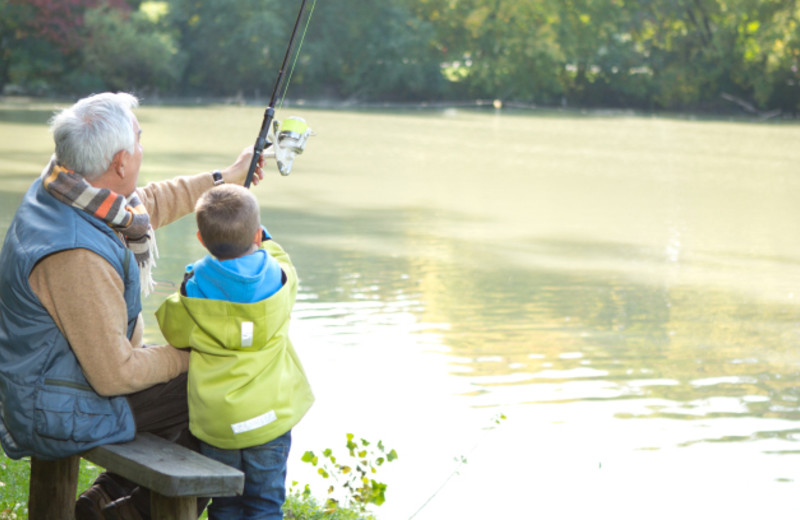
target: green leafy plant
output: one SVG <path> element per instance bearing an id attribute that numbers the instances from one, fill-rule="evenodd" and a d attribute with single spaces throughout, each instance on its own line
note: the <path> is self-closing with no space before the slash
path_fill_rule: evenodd
<path id="1" fill-rule="evenodd" d="M 327 491 L 330 496 L 325 503 L 326 508 L 333 511 L 342 507 L 355 509 L 364 513 L 370 504 L 377 506 L 384 504 L 387 485 L 372 478 L 384 463 L 395 461 L 399 457 L 394 449 L 388 450 L 381 441 L 374 443 L 362 438 L 356 441 L 354 434 L 348 433 L 346 447 L 349 457 L 341 459 L 335 455 L 331 449 L 325 449 L 319 457 L 312 451 L 306 451 L 301 460 L 318 468 L 317 473 L 323 478 L 332 481 Z M 310 493 L 308 485 L 306 485 L 305 494 Z"/>
<path id="2" fill-rule="evenodd" d="M 303 491 L 293 489 L 287 494 L 286 501 L 283 507 L 284 519 L 289 520 L 375 520 L 372 515 L 358 511 L 354 509 L 346 509 L 341 507 L 335 510 L 329 508 L 321 505 L 311 496 L 307 486 Z"/>

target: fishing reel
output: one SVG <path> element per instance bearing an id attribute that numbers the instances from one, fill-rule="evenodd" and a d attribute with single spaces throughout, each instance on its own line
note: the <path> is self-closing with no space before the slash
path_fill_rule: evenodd
<path id="1" fill-rule="evenodd" d="M 305 120 L 299 117 L 293 116 L 286 119 L 281 123 L 277 120 L 273 121 L 273 146 L 279 171 L 282 175 L 287 176 L 291 173 L 291 171 L 295 157 L 302 154 L 304 150 L 308 139 L 311 135 L 315 135 L 311 130 Z"/>

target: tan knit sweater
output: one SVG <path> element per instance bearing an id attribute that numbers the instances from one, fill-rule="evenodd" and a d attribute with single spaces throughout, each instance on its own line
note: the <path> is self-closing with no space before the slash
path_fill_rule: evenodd
<path id="1" fill-rule="evenodd" d="M 36 265 L 29 276 L 31 287 L 69 342 L 88 381 L 98 394 L 110 396 L 132 393 L 169 380 L 188 369 L 189 353 L 166 345 L 142 347 L 142 316 L 138 317 L 132 340 L 127 339 L 127 315 L 123 282 L 115 269 L 104 258 L 86 249 L 72 249 L 56 253 L 45 258 Z M 214 185 L 210 172 L 188 177 L 179 177 L 173 180 L 149 184 L 138 190 L 139 196 L 147 209 L 154 228 L 164 226 L 193 211 L 195 203 L 202 193 Z"/>

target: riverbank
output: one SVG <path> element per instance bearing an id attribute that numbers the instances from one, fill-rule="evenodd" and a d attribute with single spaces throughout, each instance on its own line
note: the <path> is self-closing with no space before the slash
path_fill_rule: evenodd
<path id="1" fill-rule="evenodd" d="M 692 112 L 668 111 L 654 111 L 620 108 L 587 108 L 567 106 L 548 106 L 495 99 L 479 99 L 467 101 L 397 102 L 367 102 L 340 100 L 311 100 L 286 98 L 278 108 L 286 110 L 293 109 L 348 111 L 389 111 L 396 112 L 443 111 L 456 109 L 527 115 L 601 117 L 659 117 L 682 120 L 707 120 L 757 122 L 798 122 L 800 116 L 776 111 L 761 112 L 753 108 L 748 110 L 734 104 L 726 111 Z M 210 97 L 206 96 L 178 97 L 144 96 L 142 100 L 143 105 L 169 107 L 234 106 L 266 107 L 269 102 L 269 98 L 236 96 L 232 97 Z M 21 107 L 68 105 L 76 100 L 72 98 L 58 97 L 0 96 L 0 106 Z"/>

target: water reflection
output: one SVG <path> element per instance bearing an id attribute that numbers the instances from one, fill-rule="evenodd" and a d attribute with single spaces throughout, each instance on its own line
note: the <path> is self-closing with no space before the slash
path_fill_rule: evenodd
<path id="1" fill-rule="evenodd" d="M 800 417 L 800 360 L 797 354 L 797 327 L 800 311 L 791 301 L 763 301 L 735 291 L 717 288 L 670 285 L 667 280 L 672 251 L 655 251 L 623 244 L 581 243 L 574 241 L 532 241 L 525 247 L 549 259 L 541 264 L 562 266 L 561 270 L 533 265 L 526 269 L 498 262 L 496 254 L 471 241 L 443 241 L 407 224 L 431 220 L 424 212 L 382 220 L 372 211 L 368 229 L 353 229 L 361 217 L 350 214 L 339 218 L 271 209 L 263 219 L 292 254 L 301 275 L 301 289 L 294 319 L 305 340 L 339 348 L 364 349 L 364 338 L 381 338 L 382 344 L 369 346 L 380 351 L 422 345 L 429 351 L 446 352 L 449 375 L 460 380 L 458 392 L 474 407 L 502 409 L 520 405 L 635 400 L 641 404 L 614 412 L 616 419 L 670 419 L 691 420 L 730 417 L 797 421 Z M 172 245 L 159 264 L 160 277 L 170 271 L 177 280 L 188 255 L 204 253 L 191 234 L 192 220 L 188 220 L 160 231 L 159 239 Z M 654 280 L 639 281 L 618 269 L 574 272 L 569 261 L 589 262 L 601 267 L 613 258 L 628 265 L 666 266 Z M 349 227 L 355 231 L 351 236 L 340 231 Z M 674 444 L 697 441 L 675 438 Z"/>

